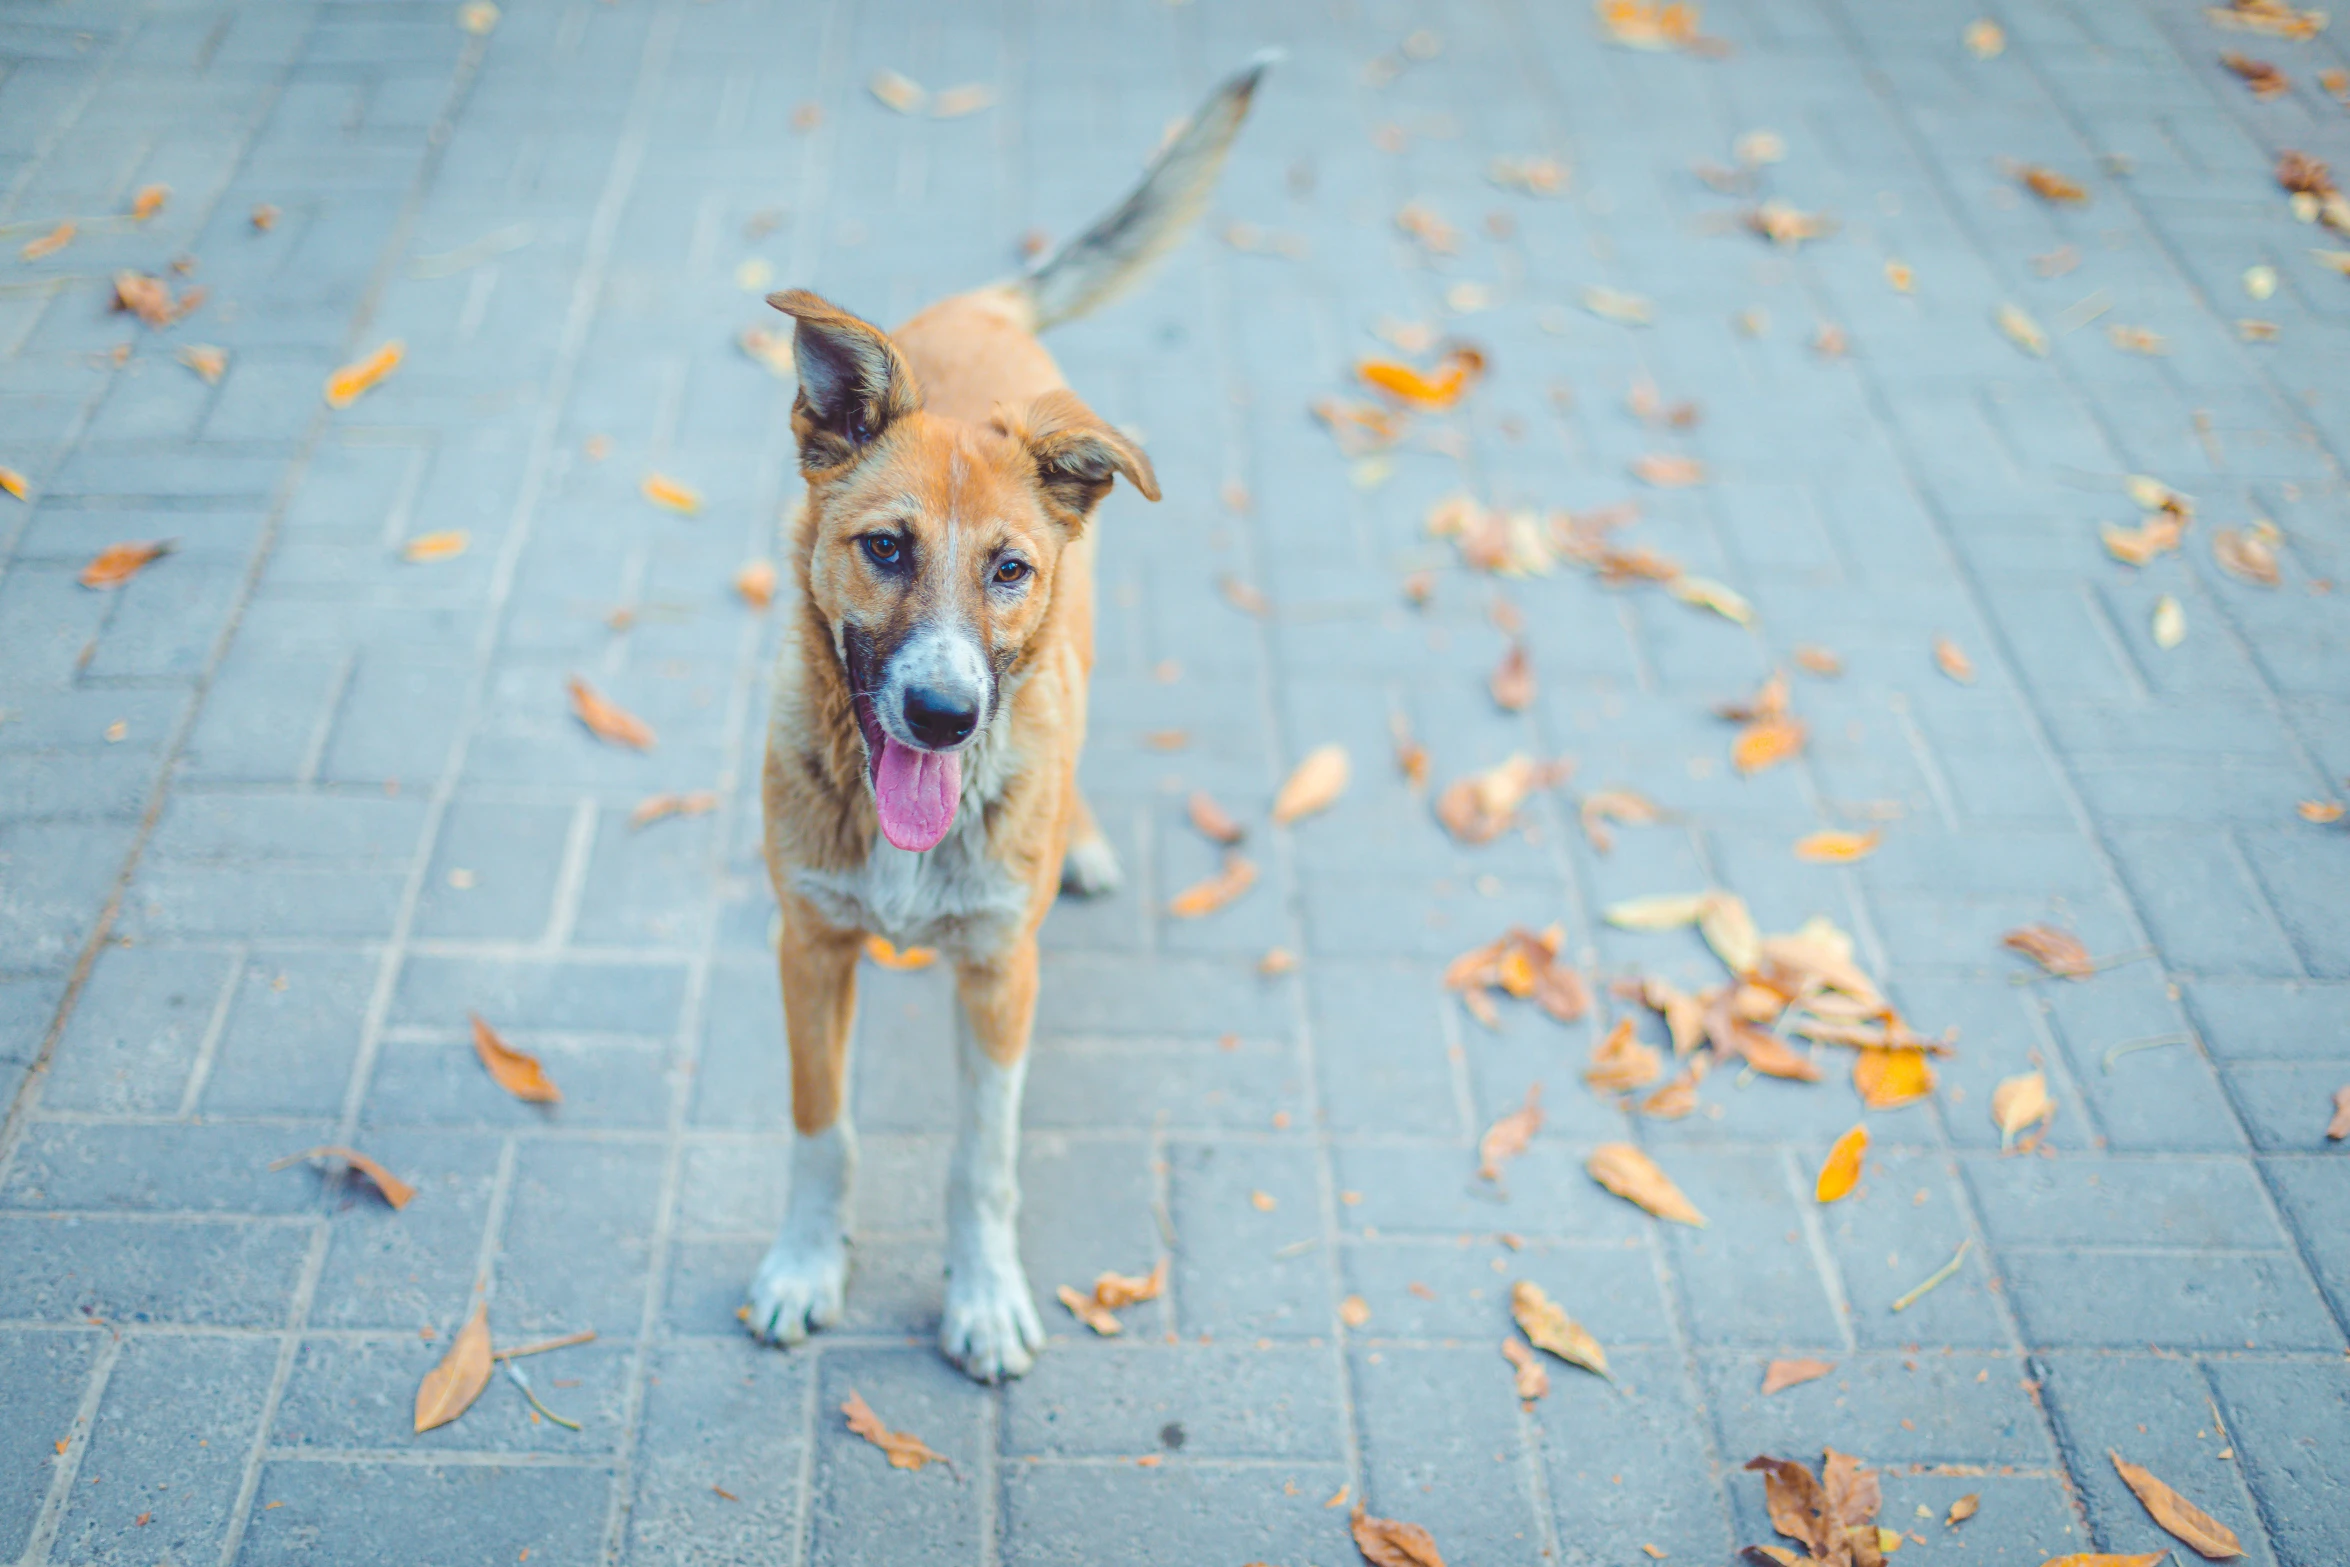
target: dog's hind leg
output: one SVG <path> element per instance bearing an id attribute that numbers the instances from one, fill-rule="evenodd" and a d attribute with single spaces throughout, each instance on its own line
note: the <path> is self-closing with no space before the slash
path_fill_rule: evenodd
<path id="1" fill-rule="evenodd" d="M 1116 855 L 1081 793 L 1076 799 L 1068 846 L 1064 856 L 1060 884 L 1063 891 L 1081 896 L 1098 896 L 1116 891 L 1123 883 L 1123 873 Z"/>
<path id="2" fill-rule="evenodd" d="M 1028 1372 L 1045 1337 L 1017 1252 L 1019 1116 L 1037 987 L 1037 947 L 1031 935 L 1000 957 L 960 964 L 957 978 L 966 1024 L 958 1046 L 962 1113 L 949 1181 L 945 1308 L 939 1335 L 942 1351 L 973 1378 L 991 1383 Z"/>
<path id="3" fill-rule="evenodd" d="M 755 1335 L 776 1344 L 798 1344 L 813 1330 L 836 1324 L 845 1306 L 847 1216 L 856 1161 L 856 1139 L 846 1100 L 846 1076 L 861 936 L 836 929 L 799 899 L 786 897 L 777 955 L 792 1068 L 792 1111 L 795 1128 L 786 1219 L 750 1286 L 746 1319 Z"/>

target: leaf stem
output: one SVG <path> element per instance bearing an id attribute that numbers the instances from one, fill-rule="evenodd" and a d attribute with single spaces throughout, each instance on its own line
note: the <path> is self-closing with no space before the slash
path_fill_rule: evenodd
<path id="1" fill-rule="evenodd" d="M 506 1375 L 522 1392 L 533 1408 L 548 1420 L 574 1432 L 583 1430 L 580 1424 L 555 1413 L 541 1402 L 518 1366 L 508 1360 L 505 1365 Z"/>
<path id="2" fill-rule="evenodd" d="M 1951 1260 L 1924 1281 L 1892 1303 L 1891 1310 L 1897 1314 L 1948 1280 L 1957 1273 L 1972 1245 L 1972 1236 L 1963 1239 Z"/>
<path id="3" fill-rule="evenodd" d="M 593 1341 L 597 1336 L 596 1330 L 590 1329 L 559 1337 L 495 1351 L 493 1360 L 502 1361 L 529 1356 Z"/>
<path id="4" fill-rule="evenodd" d="M 2184 1033 L 2172 1033 L 2129 1041 L 2111 1048 L 2102 1057 L 2102 1068 L 2105 1073 L 2110 1074 L 2116 1061 L 2125 1055 L 2139 1051 L 2172 1045 L 2192 1043 L 2192 1036 Z"/>

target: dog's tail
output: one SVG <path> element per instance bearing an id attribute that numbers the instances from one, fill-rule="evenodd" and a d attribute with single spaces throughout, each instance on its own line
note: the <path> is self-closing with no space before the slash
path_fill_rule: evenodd
<path id="1" fill-rule="evenodd" d="M 1084 315 L 1132 287 L 1180 239 L 1205 206 L 1265 70 L 1283 57 L 1279 49 L 1261 52 L 1219 84 L 1181 130 L 1155 157 L 1137 186 L 1118 207 L 1045 258 L 1013 285 L 1031 303 L 1038 331 Z"/>

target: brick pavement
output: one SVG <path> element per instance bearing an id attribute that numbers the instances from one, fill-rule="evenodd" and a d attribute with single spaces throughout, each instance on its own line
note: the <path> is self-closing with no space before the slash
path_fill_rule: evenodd
<path id="1" fill-rule="evenodd" d="M 2350 774 L 2344 615 L 2350 284 L 2321 267 L 2268 172 L 2285 145 L 2350 166 L 2350 116 L 2314 84 L 2345 48 L 2215 33 L 2191 3 L 1992 4 L 2010 47 L 1978 62 L 1958 42 L 1974 4 L 1754 0 L 1706 8 L 1727 60 L 1612 49 L 1576 5 L 948 7 L 521 0 L 483 37 L 435 4 L 86 4 L 0 8 L 0 453 L 34 498 L 0 502 L 0 1055 L 12 1093 L 0 1174 L 0 1562 L 1350 1562 L 1338 1490 L 1430 1527 L 1456 1564 L 1716 1560 L 1769 1533 L 1747 1455 L 1840 1447 L 1886 1467 L 1886 1520 L 1921 1534 L 1900 1560 L 2035 1564 L 2062 1551 L 2164 1547 L 2104 1457 L 2118 1446 L 2235 1527 L 2258 1564 L 2337 1564 L 2350 1546 L 2350 1161 L 2321 1131 L 2350 1063 L 2350 835 L 2296 819 Z M 868 975 L 856 1091 L 867 1151 L 849 1321 L 789 1355 L 753 1347 L 732 1314 L 777 1215 L 788 1128 L 752 765 L 772 629 L 726 590 L 790 500 L 789 391 L 730 344 L 767 314 L 737 276 L 750 260 L 883 320 L 1006 268 L 1016 236 L 1091 216 L 1218 68 L 1285 42 L 1218 209 L 1307 244 L 1303 258 L 1193 243 L 1145 294 L 1054 340 L 1078 388 L 1148 438 L 1169 501 L 1110 503 L 1090 789 L 1131 871 L 1124 894 L 1053 916 L 1027 1126 L 1025 1248 L 1039 1290 L 1171 1257 L 1173 1286 L 1106 1343 L 1066 1319 L 1027 1382 L 984 1391 L 935 1354 L 950 987 L 936 972 Z M 1488 1036 L 1439 994 L 1442 961 L 1514 921 L 1561 921 L 1591 974 L 1714 972 L 1693 937 L 1609 930 L 1602 904 L 1713 883 L 1740 891 L 1771 929 L 1827 912 L 1922 1027 L 1961 1030 L 1934 1103 L 1880 1114 L 1863 1193 L 1823 1211 L 1807 1190 L 1852 1090 L 1715 1078 L 1687 1121 L 1628 1118 L 1575 1081 L 1595 1031 L 1517 1016 Z M 1625 463 L 1659 445 L 1703 458 L 1710 485 L 1640 495 L 1640 537 L 1752 598 L 1754 630 L 1574 573 L 1516 583 L 1543 695 L 1519 717 L 1486 702 L 1494 583 L 1456 571 L 1419 519 L 1446 492 L 1578 507 L 1636 494 Z M 1450 452 L 1414 445 L 1368 490 L 1307 416 L 1386 316 L 1437 320 L 1461 281 L 1495 301 L 1458 321 L 1495 359 Z M 1579 758 L 1528 837 L 1461 849 L 1383 764 L 1391 713 L 1406 716 L 1447 778 L 1523 749 Z M 511 1387 L 419 1438 L 408 1406 L 481 1283 L 501 1341 L 595 1328 L 537 1381 L 581 1432 L 536 1423 Z M 1850 672 L 1797 687 L 1815 742 L 1801 762 L 1741 781 L 1708 705 L 1749 689 L 1801 641 L 1835 647 Z M 1566 1372 L 1522 1411 L 1494 1349 L 1513 1279 L 1538 1279 L 1608 1344 L 1616 1385 Z M 1786 140 L 1769 189 L 1841 227 L 1797 252 L 1766 247 L 1688 169 L 1759 126 Z M 1154 912 L 1213 862 L 1180 813 L 1200 785 L 1259 825 L 1265 883 L 1227 914 L 1187 924 Z M 1667 1232 L 1585 1181 L 1583 1152 L 1621 1137 L 1645 1143 L 1715 1222 Z M 2185 550 L 2136 571 L 2097 547 L 2138 471 L 2199 497 Z M 2143 959 L 2077 984 L 2020 984 L 1998 934 L 2038 918 Z M 209 303 L 160 335 L 104 310 L 106 275 L 190 255 Z M 1344 803 L 1291 831 L 1261 831 L 1270 792 L 1298 755 L 1336 739 L 1358 758 Z M 567 1097 L 549 1113 L 495 1095 L 469 1057 L 469 1010 L 545 1057 Z M 2061 1102 L 2050 1159 L 1999 1158 L 1989 1090 L 2037 1061 Z M 1003 106 L 961 121 L 896 118 L 862 90 L 877 67 L 999 87 Z M 360 1143 L 421 1186 L 407 1212 L 273 1158 L 322 1141 Z M 1633 786 L 1683 814 L 1596 855 L 1572 828 L 1577 789 Z M 1553 1118 L 1498 1192 L 1472 1178 L 1476 1133 L 1542 1080 Z M 562 706 L 579 671 L 661 731 L 649 757 L 596 747 Z M 832 1413 L 851 1386 L 956 1467 L 890 1471 Z M 2282 589 L 2221 574 L 2208 535 L 2264 515 L 2284 529 Z M 1850 867 L 1796 864 L 1796 835 L 1893 811 L 1880 852 Z M 396 336 L 408 362 L 354 409 L 322 406 L 326 370 Z M 98 546 L 144 536 L 180 546 L 118 594 L 71 581 Z M 1696 431 L 1658 438 L 1621 410 L 1638 375 L 1706 405 Z M 1467 231 L 1460 256 L 1429 260 L 1390 227 L 1415 196 Z M 1563 200 L 1494 190 L 1492 157 L 1568 158 Z M 2019 196 L 1997 160 L 2045 162 L 2089 186 L 2077 211 Z M 2276 59 L 2296 90 L 2263 104 L 2215 62 L 2222 47 Z M 709 787 L 717 812 L 630 831 L 642 795 Z M 1803 1352 L 1838 1362 L 1828 1379 L 1762 1399 L 1761 1364 Z M 651 468 L 703 487 L 702 516 L 657 513 L 635 491 Z M 1991 328 L 2007 300 L 2061 331 L 2040 361 Z M 1578 309 L 1593 283 L 1652 297 L 1648 330 Z M 1889 1302 L 1969 1239 L 1960 1274 L 1898 1319 Z M 407 566 L 405 538 L 466 527 L 461 559 Z M 2188 638 L 2163 652 L 2147 629 L 2158 594 L 2182 601 Z M 172 360 L 187 341 L 230 350 L 217 388 Z M 66 216 L 83 235 L 45 261 L 14 252 Z M 2116 351 L 2109 323 L 2165 333 L 2165 358 Z M 151 181 L 173 197 L 146 225 L 110 217 Z M 1447 567 L 1423 614 L 1397 593 L 1417 565 Z M 1971 687 L 1934 670 L 1935 634 L 1970 651 Z M 1225 572 L 1269 596 L 1262 622 L 1223 602 Z M 1956 1533 L 1928 1519 L 1971 1490 L 1983 1511 Z"/>

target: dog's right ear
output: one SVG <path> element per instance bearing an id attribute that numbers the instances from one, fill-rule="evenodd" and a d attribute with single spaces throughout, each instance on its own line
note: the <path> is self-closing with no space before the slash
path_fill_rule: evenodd
<path id="1" fill-rule="evenodd" d="M 921 407 L 920 392 L 901 354 L 881 330 L 803 289 L 767 295 L 767 303 L 796 320 L 793 353 L 799 384 L 792 417 L 803 470 L 810 473 L 839 468 L 852 461 L 895 422 Z"/>

